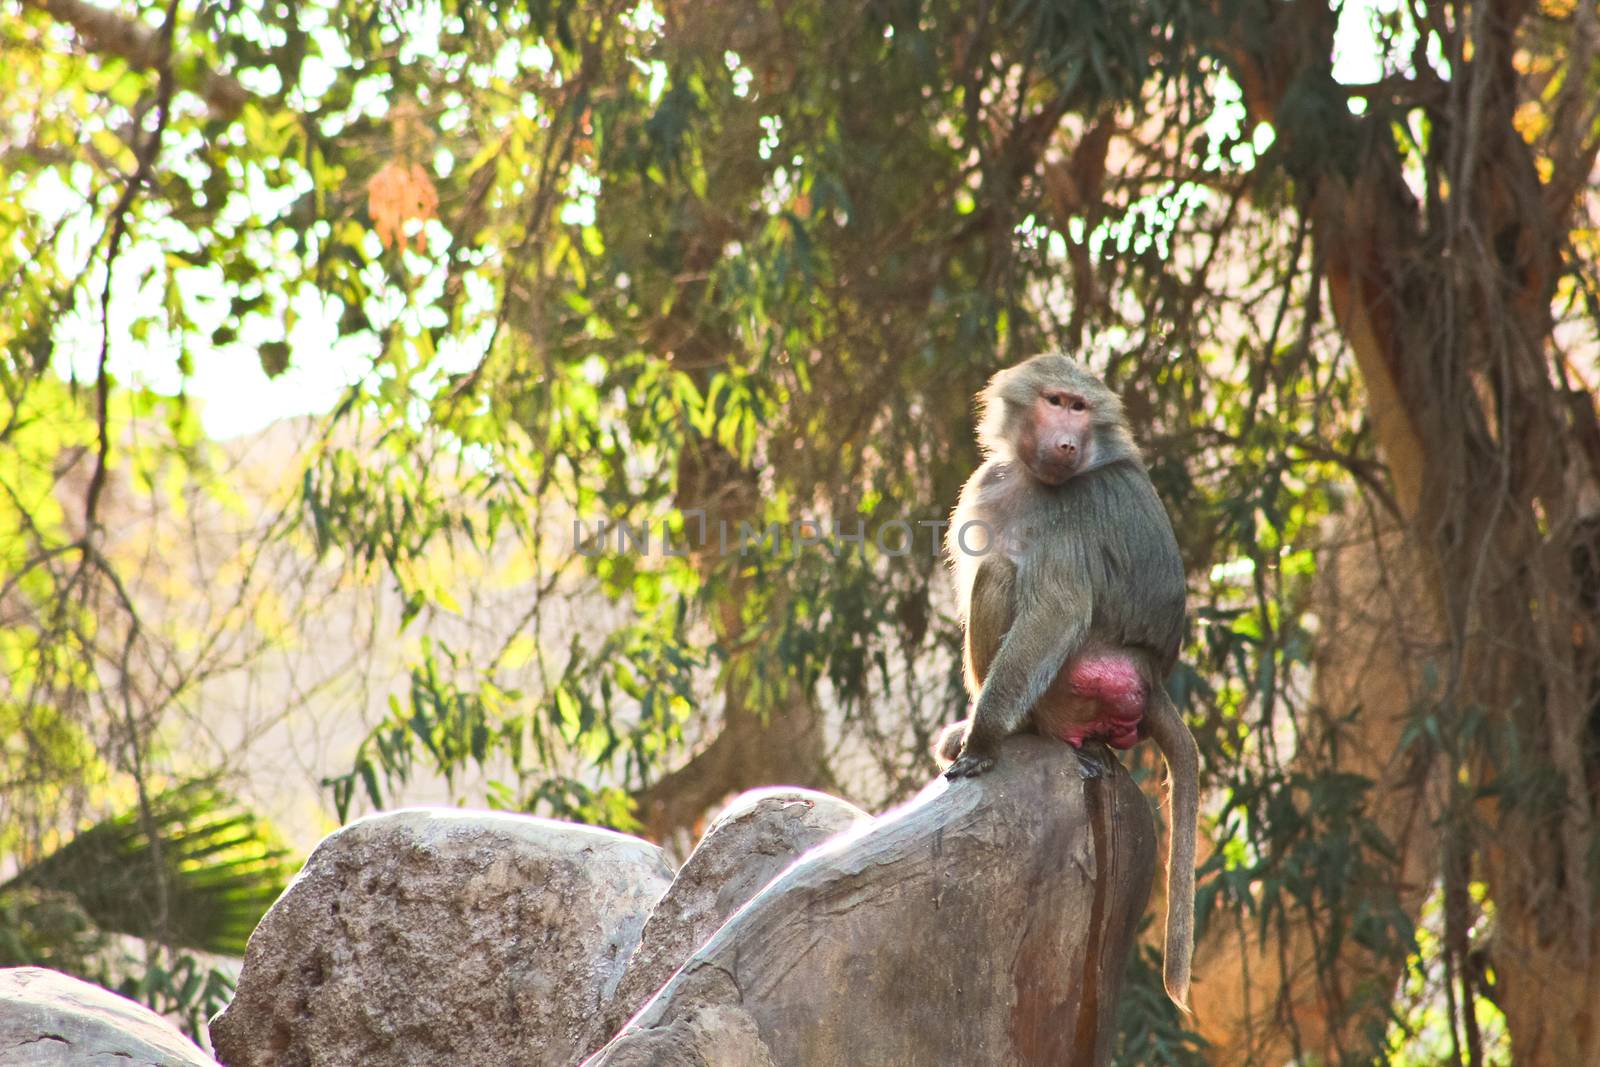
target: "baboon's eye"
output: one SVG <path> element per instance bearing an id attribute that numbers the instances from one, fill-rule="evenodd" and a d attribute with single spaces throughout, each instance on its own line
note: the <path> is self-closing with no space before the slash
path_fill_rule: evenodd
<path id="1" fill-rule="evenodd" d="M 1064 404 L 1064 398 L 1059 394 L 1049 394 L 1046 398 L 1048 403 L 1052 406 L 1061 408 Z"/>
<path id="2" fill-rule="evenodd" d="M 1069 409 L 1074 412 L 1083 412 L 1087 410 L 1087 403 L 1081 398 L 1073 398 Z"/>

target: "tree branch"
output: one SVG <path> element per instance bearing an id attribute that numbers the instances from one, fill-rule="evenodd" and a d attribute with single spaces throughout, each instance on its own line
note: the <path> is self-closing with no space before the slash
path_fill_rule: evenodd
<path id="1" fill-rule="evenodd" d="M 139 20 L 80 0 L 23 0 L 23 4 L 33 6 L 72 28 L 88 50 L 122 58 L 134 69 L 166 72 L 171 50 L 162 42 L 167 30 L 158 31 Z M 198 84 L 184 86 L 203 97 L 215 115 L 232 118 L 255 96 L 231 75 L 213 70 L 197 61 Z"/>
<path id="2" fill-rule="evenodd" d="M 153 65 L 160 71 L 155 127 L 146 143 L 137 150 L 137 166 L 111 214 L 104 286 L 101 294 L 102 344 L 97 367 L 96 384 L 97 455 L 96 464 L 87 489 L 84 516 L 85 542 L 92 542 L 96 525 L 98 504 L 105 484 L 110 450 L 109 420 L 110 384 L 109 362 L 111 293 L 116 260 L 128 227 L 128 218 L 141 186 L 150 179 L 170 115 L 174 76 L 169 62 L 177 16 L 178 0 L 171 0 L 161 32 L 153 35 L 158 50 Z"/>

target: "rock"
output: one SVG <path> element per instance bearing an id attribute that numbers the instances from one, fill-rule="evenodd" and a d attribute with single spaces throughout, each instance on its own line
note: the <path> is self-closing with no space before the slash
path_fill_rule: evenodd
<path id="1" fill-rule="evenodd" d="M 449 809 L 409 809 L 361 819 L 325 838 L 251 937 L 234 1001 L 210 1024 L 218 1059 L 232 1067 L 548 1065 L 570 1067 L 594 1047 L 585 1043 L 597 1015 L 613 995 L 651 907 L 669 886 L 673 872 L 659 849 L 641 840 L 605 830 L 528 816 Z"/>
<path id="2" fill-rule="evenodd" d="M 719 814 L 650 915 L 638 947 L 627 966 L 615 998 L 602 1020 L 596 1044 L 611 1036 L 723 922 L 805 851 L 833 836 L 871 819 L 867 813 L 841 799 L 798 787 L 778 787 L 744 792 Z"/>
<path id="3" fill-rule="evenodd" d="M 1101 1067 L 1109 1055 L 1122 976 L 1156 868 L 1155 833 L 1148 803 L 1114 756 L 1097 744 L 1077 751 L 1056 741 L 1023 735 L 1005 741 L 998 767 L 980 778 L 952 783 L 938 780 L 907 805 L 811 850 L 726 922 L 586 1067 L 848 1067 L 859 1065 L 999 1067 Z"/>
<path id="4" fill-rule="evenodd" d="M 36 967 L 0 968 L 0 1063 L 10 1067 L 75 1067 L 79 1065 L 115 1065 L 119 1067 L 216 1067 L 216 1063 L 167 1021 L 144 1006 L 101 987 L 55 971 Z"/>

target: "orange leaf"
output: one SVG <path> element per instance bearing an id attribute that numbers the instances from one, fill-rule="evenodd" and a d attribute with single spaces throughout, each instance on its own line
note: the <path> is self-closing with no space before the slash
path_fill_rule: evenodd
<path id="1" fill-rule="evenodd" d="M 410 220 L 426 221 L 437 217 L 438 201 L 437 190 L 424 169 L 418 163 L 407 164 L 396 160 L 388 163 L 371 177 L 367 185 L 368 207 L 374 228 L 385 248 L 408 245 L 403 229 Z M 418 233 L 418 252 L 426 250 L 426 234 Z"/>

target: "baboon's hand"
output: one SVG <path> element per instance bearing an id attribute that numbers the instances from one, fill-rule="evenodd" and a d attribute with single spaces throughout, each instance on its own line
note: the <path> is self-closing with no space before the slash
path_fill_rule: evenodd
<path id="1" fill-rule="evenodd" d="M 990 770 L 996 762 L 993 756 L 973 751 L 970 744 L 967 749 L 944 773 L 946 778 L 952 780 L 976 777 Z"/>

